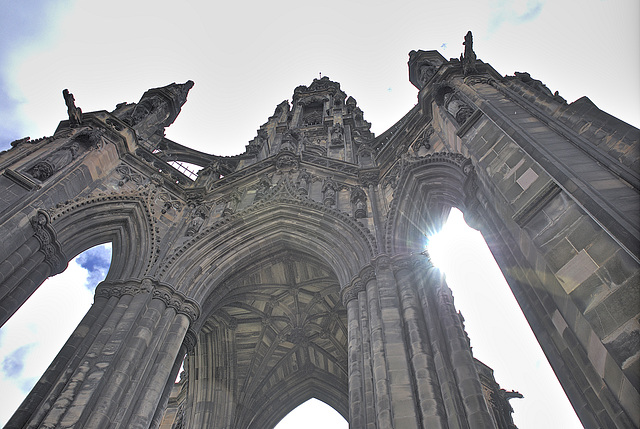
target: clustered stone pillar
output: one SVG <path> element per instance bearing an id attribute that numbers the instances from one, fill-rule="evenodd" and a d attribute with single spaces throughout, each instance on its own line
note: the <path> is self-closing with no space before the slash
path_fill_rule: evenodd
<path id="1" fill-rule="evenodd" d="M 347 310 L 349 333 L 349 368 L 350 428 L 384 429 L 396 427 L 429 428 L 490 428 L 494 425 L 482 393 L 482 389 L 462 322 L 453 305 L 451 293 L 440 273 L 424 255 L 389 256 L 383 255 L 364 268 L 343 292 L 343 300 Z"/>
<path id="2" fill-rule="evenodd" d="M 10 252 L 7 247 L 6 258 L 0 262 L 0 327 L 4 324 L 31 295 L 44 280 L 50 276 L 58 274 L 66 269 L 67 261 L 56 238 L 55 232 L 51 226 L 49 215 L 40 209 L 34 217 L 30 219 L 31 228 L 26 227 L 24 235 L 27 239 L 17 246 L 16 250 Z"/>
<path id="3" fill-rule="evenodd" d="M 198 305 L 168 286 L 149 279 L 118 282 L 103 282 L 96 288 L 95 303 L 37 385 L 8 423 L 6 428 L 67 428 L 80 427 L 103 428 L 148 428 L 166 401 L 167 386 L 176 375 L 185 347 L 183 343 L 189 327 L 199 316 Z"/>

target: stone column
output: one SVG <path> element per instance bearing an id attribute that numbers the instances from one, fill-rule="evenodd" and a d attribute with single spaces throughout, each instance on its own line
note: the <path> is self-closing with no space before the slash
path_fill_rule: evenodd
<path id="1" fill-rule="evenodd" d="M 348 338 L 348 360 L 349 382 L 349 422 L 350 428 L 359 429 L 366 427 L 366 405 L 363 395 L 363 367 L 362 360 L 363 344 L 362 337 L 360 308 L 358 302 L 358 297 L 359 293 L 364 291 L 364 286 L 360 280 L 356 279 L 348 286 L 343 290 L 342 297 L 343 303 L 347 310 Z"/>
<path id="2" fill-rule="evenodd" d="M 363 399 L 366 425 L 367 429 L 377 429 L 373 372 L 371 346 L 371 335 L 368 310 L 368 302 L 366 293 L 363 282 L 363 288 L 358 293 L 357 299 L 359 307 L 360 323 L 360 330 L 362 357 Z"/>
<path id="3" fill-rule="evenodd" d="M 376 279 L 374 269 L 370 266 L 364 268 L 360 275 L 366 288 L 366 294 L 368 309 L 370 333 L 371 361 L 374 389 L 374 402 L 376 417 L 377 427 L 381 429 L 385 428 L 393 428 L 391 406 L 391 400 L 389 388 L 389 380 L 385 354 L 384 341 L 385 343 L 384 330 Z"/>
<path id="4" fill-rule="evenodd" d="M 388 373 L 389 387 L 394 427 L 421 427 L 416 408 L 416 400 L 407 352 L 408 347 L 403 330 L 403 323 L 397 285 L 393 274 L 390 257 L 381 254 L 375 261 L 376 267 L 375 272 L 377 289 L 381 313 L 381 322 L 383 331 L 386 365 Z"/>
<path id="5" fill-rule="evenodd" d="M 37 383 L 6 425 L 5 428 L 25 428 L 28 421 L 38 422 L 42 420 L 52 405 L 65 387 L 74 370 L 79 364 L 81 359 L 87 351 L 116 305 L 115 299 L 111 301 L 104 297 L 96 297 L 95 302 L 81 321 L 66 343 Z"/>
<path id="6" fill-rule="evenodd" d="M 419 283 L 414 268 L 417 262 L 411 255 L 393 258 L 393 267 L 400 296 L 405 332 L 408 343 L 409 359 L 411 363 L 411 375 L 415 385 L 421 420 L 424 427 L 433 428 L 443 428 L 447 426 L 444 406 L 441 395 L 440 387 L 436 371 L 425 319 L 419 299 L 417 287 Z"/>
<path id="7" fill-rule="evenodd" d="M 437 345 L 441 367 L 442 379 L 447 380 L 443 390 L 443 398 L 449 398 L 449 403 L 446 407 L 451 427 L 492 428 L 494 424 L 484 398 L 481 385 L 467 336 L 459 314 L 455 308 L 452 294 L 441 273 L 432 265 L 430 261 L 426 261 L 424 286 L 426 290 L 425 301 L 431 313 L 437 315 L 440 341 Z M 460 415 L 465 416 L 466 423 L 460 423 Z M 431 323 L 436 323 L 433 319 Z"/>
<path id="8" fill-rule="evenodd" d="M 25 424 L 17 424 L 16 414 L 6 427 L 22 427 L 67 428 L 80 427 L 103 428 L 148 428 L 161 400 L 189 325 L 197 319 L 199 312 L 198 305 L 170 287 L 149 279 L 120 282 L 102 282 L 96 290 L 96 302 L 89 315 L 95 322 L 88 328 L 91 333 L 72 357 L 66 361 L 67 366 L 58 377 L 58 381 Z"/>
<path id="9" fill-rule="evenodd" d="M 193 331 L 189 330 L 186 335 L 177 357 L 174 363 L 161 398 L 155 412 L 149 429 L 157 429 L 162 422 L 172 389 L 181 367 L 183 363 L 187 358 L 187 354 L 193 355 L 194 350 L 197 340 L 197 336 Z"/>

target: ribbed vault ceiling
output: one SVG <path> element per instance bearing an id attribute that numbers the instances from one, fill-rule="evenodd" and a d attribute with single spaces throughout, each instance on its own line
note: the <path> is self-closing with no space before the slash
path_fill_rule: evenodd
<path id="1" fill-rule="evenodd" d="M 293 380 L 312 379 L 320 372 L 346 387 L 347 380 L 347 340 L 346 311 L 340 302 L 340 289 L 336 278 L 331 269 L 316 259 L 298 252 L 283 251 L 257 262 L 250 268 L 235 274 L 225 282 L 232 291 L 222 300 L 203 327 L 202 334 L 213 332 L 223 326 L 230 327 L 234 335 L 226 337 L 235 340 L 233 361 L 236 391 L 236 401 L 244 407 L 255 409 Z M 310 386 L 314 389 L 322 388 L 318 386 Z"/>

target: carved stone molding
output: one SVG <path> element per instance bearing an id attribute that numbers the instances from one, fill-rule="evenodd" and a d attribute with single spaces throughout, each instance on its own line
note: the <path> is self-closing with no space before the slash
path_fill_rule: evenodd
<path id="1" fill-rule="evenodd" d="M 126 183 L 130 181 L 136 185 L 134 186 L 140 186 L 144 185 L 147 181 L 145 177 L 141 174 L 137 172 L 125 164 L 121 164 L 114 170 L 121 175 L 121 179 L 118 182 L 118 186 L 122 186 Z"/>
<path id="2" fill-rule="evenodd" d="M 351 300 L 356 299 L 359 293 L 360 292 L 365 290 L 365 283 L 357 278 L 352 281 L 350 285 L 346 287 L 342 290 L 342 301 L 345 308 Z"/>
<path id="3" fill-rule="evenodd" d="M 392 259 L 392 266 L 394 273 L 405 270 L 411 270 L 415 266 L 417 262 L 413 255 L 409 254 L 405 255 L 395 255 Z"/>
<path id="4" fill-rule="evenodd" d="M 358 179 L 363 185 L 367 187 L 371 185 L 376 186 L 379 181 L 379 171 L 376 167 L 371 169 L 364 169 L 358 170 Z"/>
<path id="5" fill-rule="evenodd" d="M 380 255 L 373 261 L 375 266 L 376 271 L 381 270 L 383 270 L 391 268 L 391 259 L 389 256 L 385 255 Z"/>
<path id="6" fill-rule="evenodd" d="M 360 278 L 365 286 L 366 288 L 367 283 L 371 280 L 375 279 L 375 277 L 376 277 L 374 268 L 370 265 L 368 265 L 362 269 L 359 275 Z"/>
<path id="7" fill-rule="evenodd" d="M 39 209 L 35 216 L 31 218 L 30 222 L 34 231 L 34 236 L 40 244 L 40 250 L 45 254 L 45 261 L 51 268 L 51 275 L 55 275 L 64 271 L 67 266 L 67 259 L 62 250 L 60 245 L 57 241 L 55 230 L 52 228 L 49 213 Z"/>
<path id="8" fill-rule="evenodd" d="M 169 285 L 160 283 L 151 279 L 146 278 L 142 280 L 134 279 L 126 281 L 102 282 L 96 287 L 95 298 L 109 298 L 113 297 L 120 298 L 125 295 L 136 295 L 144 293 L 151 294 L 152 298 L 160 300 L 165 304 L 167 308 L 173 308 L 177 314 L 183 314 L 189 318 L 191 325 L 197 320 L 200 314 L 200 309 L 198 304 L 173 288 Z"/>
<path id="9" fill-rule="evenodd" d="M 197 335 L 193 330 L 189 329 L 187 332 L 183 341 L 183 343 L 186 348 L 188 354 L 190 355 L 194 355 L 196 345 L 198 340 L 198 336 Z"/>

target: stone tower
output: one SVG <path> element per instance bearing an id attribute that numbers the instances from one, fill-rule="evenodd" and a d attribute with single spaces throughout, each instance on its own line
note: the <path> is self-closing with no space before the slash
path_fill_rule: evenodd
<path id="1" fill-rule="evenodd" d="M 113 111 L 81 112 L 68 90 L 63 93 L 70 115 L 49 138 L 16 141 L 0 158 L 0 232 L 5 244 L 0 250 L 0 317 L 3 324 L 46 278 L 63 270 L 70 259 L 96 244 L 113 243 L 113 259 L 107 278 L 96 289 L 94 304 L 42 378 L 5 427 L 10 428 L 270 428 L 300 403 L 316 396 L 346 417 L 352 428 L 513 428 L 507 400 L 517 394 L 499 389 L 488 367 L 475 360 L 449 288 L 422 248 L 424 235 L 439 228 L 453 206 L 462 209 L 468 222 L 483 233 L 531 326 L 584 426 L 588 428 L 632 428 L 640 426 L 638 363 L 639 213 L 638 130 L 600 111 L 586 97 L 569 104 L 526 73 L 503 77 L 476 57 L 469 32 L 461 59 L 445 60 L 437 51 L 411 51 L 408 78 L 419 90 L 419 103 L 390 129 L 375 137 L 357 102 L 326 76 L 295 89 L 291 103 L 281 102 L 240 156 L 224 157 L 199 152 L 164 138 L 164 130 L 178 115 L 193 82 L 148 90 L 137 104 L 121 104 Z M 176 389 L 173 384 L 184 360 L 186 371 Z M 195 175 L 188 165 L 203 167 Z"/>

